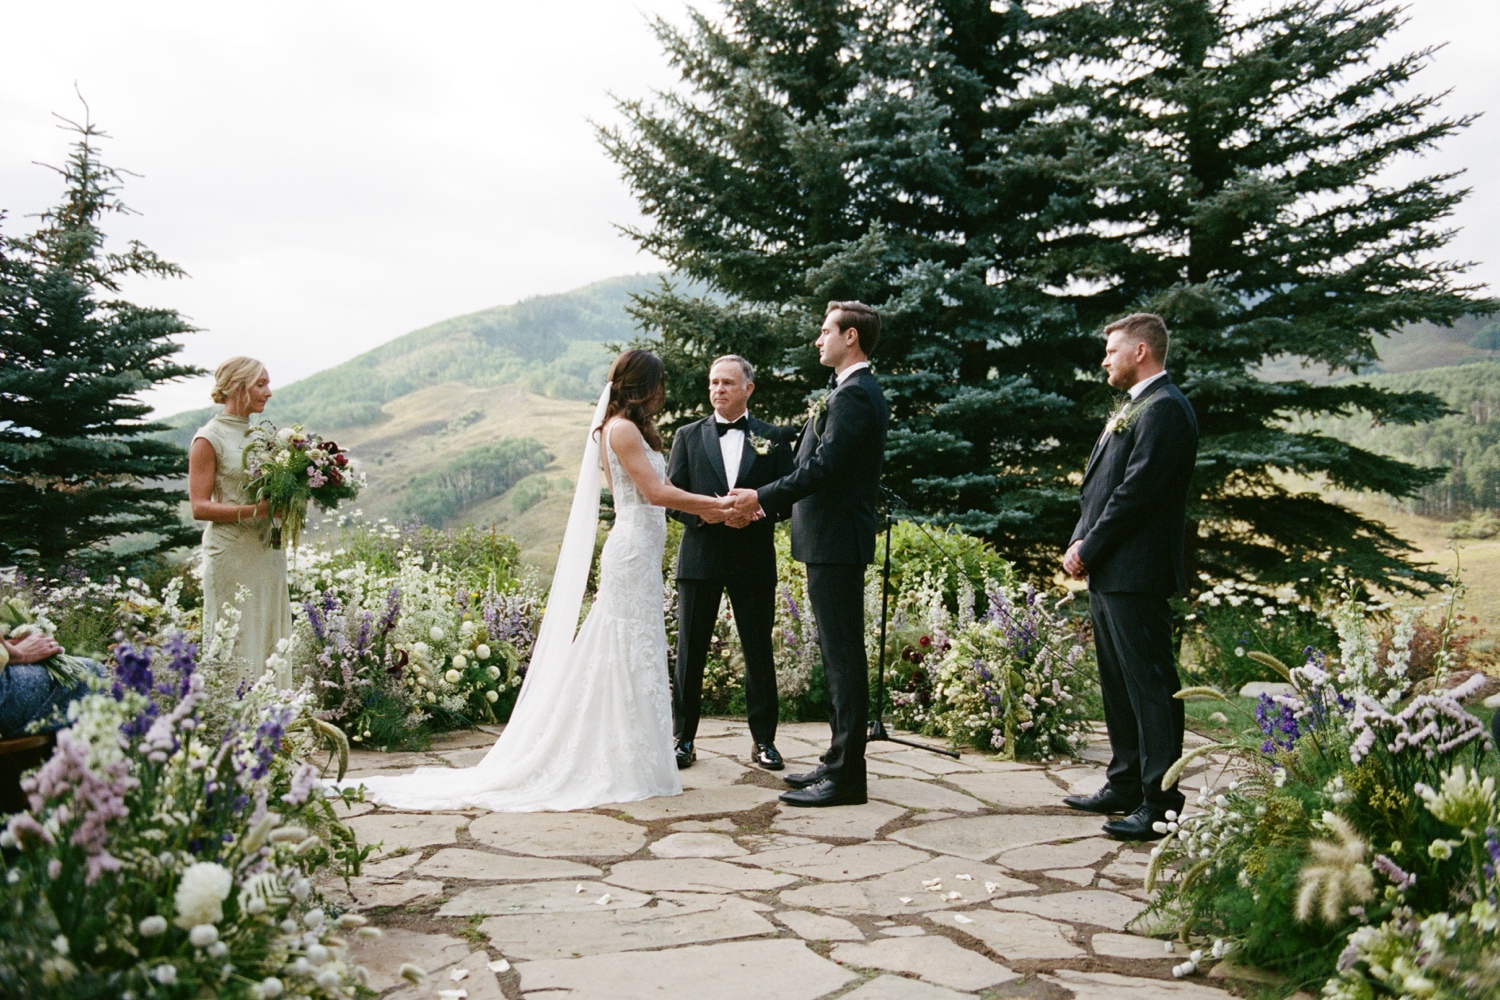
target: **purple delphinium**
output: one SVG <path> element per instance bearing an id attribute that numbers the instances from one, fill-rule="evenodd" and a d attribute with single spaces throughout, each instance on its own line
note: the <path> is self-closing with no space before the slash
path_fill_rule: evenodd
<path id="1" fill-rule="evenodd" d="M 1279 750 L 1291 751 L 1298 738 L 1302 735 L 1295 710 L 1290 706 L 1279 702 L 1268 695 L 1262 694 L 1256 708 L 1256 719 L 1260 729 L 1268 738 L 1262 743 L 1261 752 L 1269 757 Z"/>
<path id="2" fill-rule="evenodd" d="M 1484 849 L 1489 859 L 1483 866 L 1485 876 L 1493 880 L 1496 876 L 1497 868 L 1500 864 L 1500 831 L 1493 827 L 1486 829 L 1486 838 Z"/>

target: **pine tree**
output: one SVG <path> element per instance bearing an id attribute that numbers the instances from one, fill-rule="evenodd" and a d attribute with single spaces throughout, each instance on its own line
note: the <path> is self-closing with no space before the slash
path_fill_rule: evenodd
<path id="1" fill-rule="evenodd" d="M 1377 3 L 1284 2 L 1252 17 L 1223 2 L 1160 0 L 1067 6 L 979 1 L 734 0 L 719 23 L 697 15 L 685 32 L 658 22 L 658 33 L 685 86 L 655 102 L 623 101 L 626 128 L 602 132 L 651 224 L 631 233 L 644 247 L 717 294 L 688 297 L 667 284 L 638 303 L 637 316 L 671 372 L 669 407 L 678 420 L 699 410 L 708 361 L 731 350 L 762 364 L 755 406 L 764 417 L 795 421 L 805 394 L 826 379 L 809 345 L 828 299 L 860 298 L 882 309 L 887 327 L 874 363 L 893 406 L 886 480 L 932 520 L 984 534 L 1029 573 L 1047 577 L 1077 515 L 1076 479 L 1111 400 L 1098 369 L 1103 323 L 1139 308 L 1163 312 L 1176 335 L 1171 369 L 1197 406 L 1205 432 L 1195 502 L 1198 569 L 1274 581 L 1309 575 L 1304 562 L 1397 588 L 1432 579 L 1403 562 L 1406 545 L 1383 528 L 1308 490 L 1293 491 L 1284 473 L 1325 477 L 1339 486 L 1410 495 L 1435 475 L 1289 426 L 1297 416 L 1365 410 L 1382 422 L 1427 420 L 1443 409 L 1435 397 L 1355 386 L 1261 381 L 1262 362 L 1288 356 L 1350 372 L 1373 361 L 1375 337 L 1421 319 L 1442 323 L 1489 305 L 1457 282 L 1461 266 L 1429 259 L 1449 238 L 1440 224 L 1463 196 L 1439 176 L 1388 191 L 1371 180 L 1393 156 L 1423 151 L 1466 122 L 1432 118 L 1434 99 L 1390 97 L 1425 63 L 1425 52 L 1370 69 L 1376 48 L 1397 21 Z"/>
<path id="2" fill-rule="evenodd" d="M 41 216 L 39 229 L 27 237 L 0 237 L 0 562 L 42 571 L 118 563 L 120 550 L 138 555 L 192 542 L 194 532 L 177 514 L 183 491 L 161 484 L 186 472 L 186 452 L 153 436 L 167 426 L 147 420 L 149 408 L 137 395 L 153 385 L 201 372 L 172 359 L 182 347 L 172 338 L 194 329 L 173 310 L 138 306 L 120 298 L 122 280 L 128 276 L 179 277 L 183 272 L 135 241 L 120 253 L 105 250 L 104 218 L 129 211 L 118 196 L 123 174 L 100 161 L 98 143 L 107 136 L 86 119 L 83 124 L 64 122 L 76 137 L 66 164 L 58 169 L 66 190 L 61 204 Z"/>
<path id="3" fill-rule="evenodd" d="M 1347 576 L 1401 590 L 1437 579 L 1404 561 L 1410 545 L 1318 491 L 1317 484 L 1408 498 L 1444 473 L 1381 456 L 1298 427 L 1299 418 L 1361 412 L 1379 424 L 1421 423 L 1445 412 L 1436 396 L 1347 382 L 1265 381 L 1257 369 L 1271 360 L 1292 359 L 1333 374 L 1359 372 L 1377 360 L 1377 339 L 1421 320 L 1448 326 L 1466 313 L 1494 311 L 1495 305 L 1462 280 L 1466 265 L 1436 257 L 1452 236 L 1448 220 L 1465 194 L 1445 173 L 1389 185 L 1380 176 L 1397 158 L 1421 155 L 1469 122 L 1437 115 L 1438 97 L 1405 93 L 1432 50 L 1381 61 L 1380 50 L 1402 19 L 1401 8 L 1384 0 L 1285 0 L 1250 6 L 1219 0 L 1118 0 L 1080 7 L 1060 29 L 1088 70 L 1067 95 L 1090 133 L 1074 146 L 1079 183 L 1098 192 L 1066 230 L 1084 270 L 1108 277 L 1069 301 L 1085 326 L 1140 308 L 1163 313 L 1176 339 L 1170 367 L 1194 400 L 1203 436 L 1196 479 L 1199 568 L 1218 575 L 1245 573 L 1269 581 Z M 1047 280 L 1078 277 L 1076 264 Z"/>

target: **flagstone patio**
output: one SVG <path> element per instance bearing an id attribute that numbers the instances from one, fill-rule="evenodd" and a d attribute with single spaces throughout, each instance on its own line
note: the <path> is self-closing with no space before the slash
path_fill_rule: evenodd
<path id="1" fill-rule="evenodd" d="M 953 1000 L 964 997 L 1211 999 L 1233 996 L 1234 983 L 1216 977 L 1171 978 L 1183 950 L 1137 934 L 1149 846 L 1123 845 L 1100 836 L 1100 820 L 1062 808 L 1062 795 L 1101 786 L 1106 752 L 1101 736 L 1075 759 L 1044 766 L 996 761 L 968 752 L 958 761 L 889 743 L 871 746 L 869 804 L 803 811 L 780 806 L 780 777 L 746 765 L 749 736 L 740 720 L 704 720 L 697 765 L 683 773 L 685 795 L 573 813 L 421 815 L 356 805 L 349 821 L 362 840 L 383 845 L 350 890 L 330 885 L 331 896 L 370 916 L 386 935 L 357 949 L 375 991 L 394 1000 L 625 1000 L 678 997 L 688 1000 Z M 423 754 L 354 753 L 352 776 L 472 763 L 498 729 L 453 735 Z M 829 731 L 825 724 L 783 724 L 778 741 L 793 771 L 813 766 Z M 410 985 L 398 973 L 407 961 L 428 971 L 426 982 Z"/>

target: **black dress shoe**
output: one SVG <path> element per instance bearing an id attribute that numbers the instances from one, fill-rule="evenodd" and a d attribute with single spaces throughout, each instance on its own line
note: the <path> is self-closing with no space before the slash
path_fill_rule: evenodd
<path id="1" fill-rule="evenodd" d="M 696 753 L 692 740 L 685 741 L 677 740 L 674 745 L 674 752 L 677 766 L 679 770 L 691 767 L 696 759 Z"/>
<path id="2" fill-rule="evenodd" d="M 1143 804 L 1130 814 L 1120 819 L 1109 821 L 1103 824 L 1103 831 L 1113 839 L 1128 841 L 1140 841 L 1161 839 L 1166 834 L 1155 829 L 1154 824 L 1165 821 L 1165 811 L 1159 811 L 1151 806 Z"/>
<path id="3" fill-rule="evenodd" d="M 808 772 L 783 776 L 784 783 L 794 789 L 802 789 L 812 785 L 825 778 L 827 769 L 821 765 L 812 771 Z"/>
<path id="4" fill-rule="evenodd" d="M 1142 803 L 1140 797 L 1129 797 L 1107 786 L 1088 796 L 1075 795 L 1064 797 L 1062 801 L 1066 806 L 1078 810 L 1102 815 L 1119 814 L 1127 814 L 1136 810 Z"/>
<path id="5" fill-rule="evenodd" d="M 858 804 L 867 803 L 867 793 L 865 785 L 849 786 L 839 784 L 825 776 L 807 787 L 782 793 L 779 799 L 789 805 L 807 807 L 819 807 Z"/>
<path id="6" fill-rule="evenodd" d="M 782 770 L 785 765 L 782 757 L 773 744 L 769 743 L 754 743 L 752 751 L 752 761 L 763 769 L 774 771 Z"/>

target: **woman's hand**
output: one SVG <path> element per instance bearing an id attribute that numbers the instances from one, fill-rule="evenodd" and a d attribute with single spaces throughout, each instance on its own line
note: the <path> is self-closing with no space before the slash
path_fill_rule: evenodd
<path id="1" fill-rule="evenodd" d="M 31 633 L 22 638 L 5 642 L 12 664 L 22 664 L 37 663 L 63 652 L 63 647 L 50 636 L 40 633 Z"/>

